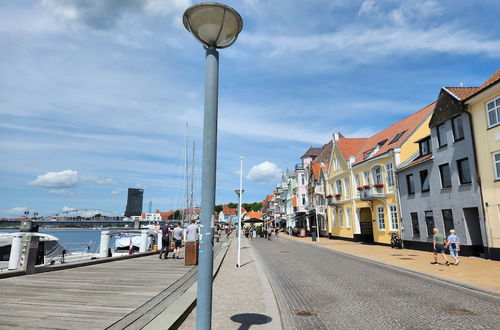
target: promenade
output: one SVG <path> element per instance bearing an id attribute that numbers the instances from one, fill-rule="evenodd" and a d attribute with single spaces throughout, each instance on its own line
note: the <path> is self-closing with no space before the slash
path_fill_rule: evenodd
<path id="1" fill-rule="evenodd" d="M 169 259 L 160 261 L 157 254 L 136 258 L 61 270 L 0 279 L 0 290 L 1 294 L 0 305 L 0 329 L 140 329 L 155 322 L 160 316 L 162 324 L 174 323 L 182 311 L 172 317 L 165 318 L 162 314 L 177 302 L 179 298 L 195 284 L 197 279 L 197 267 L 184 265 L 184 247 L 179 260 Z M 224 239 L 214 247 L 216 258 L 223 258 L 228 242 Z"/>
<path id="2" fill-rule="evenodd" d="M 437 260 L 442 264 L 433 265 L 429 262 L 433 261 L 433 253 L 424 251 L 405 249 L 393 249 L 387 246 L 363 244 L 350 241 L 331 239 L 321 237 L 319 243 L 314 241 L 309 237 L 301 238 L 293 236 L 284 235 L 280 235 L 280 237 L 336 251 L 402 268 L 436 277 L 445 280 L 462 283 L 464 285 L 495 292 L 500 294 L 500 282 L 497 277 L 500 273 L 500 262 L 474 257 L 458 257 L 462 260 L 458 266 L 453 265 L 445 266 L 440 255 Z"/>

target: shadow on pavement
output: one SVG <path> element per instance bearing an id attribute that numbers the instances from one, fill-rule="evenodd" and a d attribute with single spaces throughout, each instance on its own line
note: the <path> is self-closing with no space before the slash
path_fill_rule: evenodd
<path id="1" fill-rule="evenodd" d="M 253 260 L 251 260 L 241 265 L 240 268 L 245 266 L 255 261 Z"/>
<path id="2" fill-rule="evenodd" d="M 245 313 L 241 314 L 238 314 L 231 316 L 231 320 L 237 323 L 241 324 L 238 330 L 245 330 L 249 329 L 253 325 L 260 325 L 268 323 L 272 321 L 271 317 L 266 315 L 253 313 Z"/>

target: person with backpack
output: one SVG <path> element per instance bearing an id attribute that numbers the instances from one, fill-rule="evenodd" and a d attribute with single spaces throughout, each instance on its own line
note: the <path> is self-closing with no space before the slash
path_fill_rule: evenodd
<path id="1" fill-rule="evenodd" d="M 461 259 L 458 259 L 458 255 L 460 250 L 460 241 L 454 229 L 450 229 L 450 235 L 447 237 L 446 246 L 449 249 L 450 255 L 455 261 L 454 265 L 458 265 Z"/>

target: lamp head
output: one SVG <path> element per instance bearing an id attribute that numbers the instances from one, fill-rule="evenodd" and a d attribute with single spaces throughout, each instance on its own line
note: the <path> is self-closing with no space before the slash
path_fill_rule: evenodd
<path id="1" fill-rule="evenodd" d="M 186 10 L 183 16 L 183 23 L 187 30 L 191 32 L 197 40 L 201 42 L 205 47 L 226 48 L 233 44 L 236 40 L 243 27 L 243 22 L 241 17 L 237 11 L 227 5 L 211 2 L 194 4 Z"/>

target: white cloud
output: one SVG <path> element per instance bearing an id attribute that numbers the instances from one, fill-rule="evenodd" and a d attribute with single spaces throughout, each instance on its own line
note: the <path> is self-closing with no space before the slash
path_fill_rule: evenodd
<path id="1" fill-rule="evenodd" d="M 99 179 L 95 181 L 97 184 L 104 185 L 113 185 L 117 183 L 110 178 L 105 178 L 107 179 Z"/>
<path id="2" fill-rule="evenodd" d="M 63 213 L 64 212 L 73 211 L 77 209 L 71 207 L 65 206 L 62 208 Z"/>
<path id="3" fill-rule="evenodd" d="M 277 166 L 277 165 L 269 161 L 265 161 L 257 165 L 254 165 L 249 172 L 246 177 L 248 180 L 257 182 L 262 183 L 276 183 L 281 177 L 281 170 Z"/>
<path id="4" fill-rule="evenodd" d="M 125 190 L 123 189 L 118 189 L 111 191 L 112 196 L 113 195 L 117 195 L 123 192 Z"/>
<path id="5" fill-rule="evenodd" d="M 68 189 L 51 189 L 47 191 L 49 192 L 47 193 L 51 194 L 67 196 L 72 196 L 76 194 L 72 191 Z"/>
<path id="6" fill-rule="evenodd" d="M 48 172 L 42 175 L 38 175 L 36 179 L 30 182 L 30 185 L 35 186 L 50 188 L 67 188 L 76 186 L 78 182 L 78 172 L 73 170 L 66 170 L 58 172 Z"/>
<path id="7" fill-rule="evenodd" d="M 24 213 L 27 209 L 27 207 L 18 206 L 20 207 L 15 207 L 10 209 L 6 211 L 7 214 L 18 215 L 24 214 Z"/>

